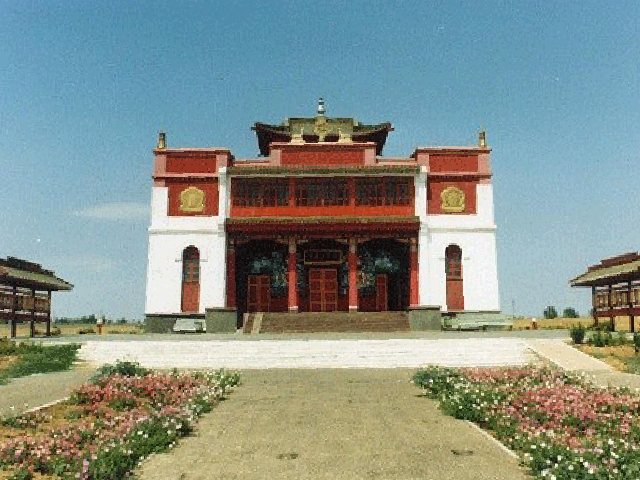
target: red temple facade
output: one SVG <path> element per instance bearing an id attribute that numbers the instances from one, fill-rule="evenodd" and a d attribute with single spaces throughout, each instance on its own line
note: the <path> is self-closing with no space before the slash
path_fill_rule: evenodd
<path id="1" fill-rule="evenodd" d="M 226 149 L 167 148 L 165 134 L 160 134 L 155 160 L 146 311 L 148 316 L 202 315 L 207 308 L 234 309 L 241 319 L 244 312 L 402 311 L 423 306 L 435 306 L 445 312 L 499 311 L 491 176 L 489 154 L 482 132 L 477 146 L 418 148 L 407 158 L 386 158 L 381 155 L 388 133 L 393 130 L 391 124 L 363 125 L 351 118 L 328 118 L 321 107 L 316 117 L 290 118 L 280 125 L 254 124 L 261 158 L 237 159 Z"/>

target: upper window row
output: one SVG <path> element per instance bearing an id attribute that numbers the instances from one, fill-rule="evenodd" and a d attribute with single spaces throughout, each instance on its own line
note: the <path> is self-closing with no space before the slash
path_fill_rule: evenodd
<path id="1" fill-rule="evenodd" d="M 360 206 L 408 206 L 412 201 L 412 181 L 407 178 L 380 177 L 378 178 L 359 178 L 354 180 L 354 204 Z M 269 207 L 289 205 L 290 200 L 289 182 L 285 179 L 281 180 L 271 179 L 234 179 L 232 186 L 232 201 L 234 206 L 241 207 Z M 311 206 L 315 207 L 330 206 L 348 206 L 351 200 L 350 189 L 350 183 L 348 179 L 334 179 L 317 178 L 313 179 L 296 179 L 294 195 L 291 201 L 296 206 Z"/>

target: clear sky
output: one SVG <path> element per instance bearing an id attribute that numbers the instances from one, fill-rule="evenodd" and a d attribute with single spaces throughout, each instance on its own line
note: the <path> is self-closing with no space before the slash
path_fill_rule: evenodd
<path id="1" fill-rule="evenodd" d="M 1 0 L 0 5 L 0 257 L 15 256 L 39 262 L 76 286 L 72 292 L 54 294 L 54 316 L 100 314 L 139 319 L 143 317 L 153 147 L 159 130 L 166 130 L 169 146 L 229 147 L 237 158 L 258 156 L 257 142 L 250 128 L 255 121 L 278 122 L 289 116 L 314 116 L 318 95 L 325 96 L 328 116 L 350 116 L 367 123 L 393 122 L 384 155 L 407 156 L 416 146 L 475 145 L 478 129 L 486 129 L 493 162 L 501 303 L 504 311 L 540 316 L 546 305 L 573 306 L 584 314 L 590 306 L 589 291 L 570 289 L 568 281 L 601 258 L 638 250 L 640 133 L 640 1 L 492 1 L 482 2 L 374 1 L 201 1 L 197 2 Z"/>

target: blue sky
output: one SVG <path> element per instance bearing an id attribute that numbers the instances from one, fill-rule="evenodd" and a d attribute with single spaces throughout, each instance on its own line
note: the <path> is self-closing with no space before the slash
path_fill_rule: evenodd
<path id="1" fill-rule="evenodd" d="M 0 257 L 15 256 L 39 262 L 76 286 L 72 292 L 54 295 L 54 316 L 74 316 L 102 313 L 110 317 L 142 318 L 143 314 L 153 146 L 159 129 L 167 131 L 169 146 L 229 147 L 238 158 L 257 156 L 257 143 L 250 127 L 255 121 L 278 122 L 289 116 L 313 116 L 318 95 L 325 96 L 328 116 L 351 116 L 368 123 L 390 121 L 396 126 L 385 147 L 386 156 L 406 156 L 417 146 L 474 145 L 478 129 L 486 128 L 493 161 L 501 300 L 503 311 L 540 316 L 546 305 L 572 306 L 585 313 L 590 304 L 588 291 L 569 289 L 568 280 L 603 257 L 639 250 L 640 199 L 637 193 L 640 146 L 640 3 L 635 1 L 581 1 L 395 2 L 371 1 L 168 2 L 3 0 L 0 11 Z"/>

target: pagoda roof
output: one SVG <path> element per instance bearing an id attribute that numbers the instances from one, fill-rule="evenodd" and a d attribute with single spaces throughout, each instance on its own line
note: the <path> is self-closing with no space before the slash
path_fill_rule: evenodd
<path id="1" fill-rule="evenodd" d="M 640 279 L 640 257 L 636 251 L 622 255 L 602 260 L 600 263 L 589 267 L 587 272 L 578 276 L 570 281 L 571 286 L 577 287 L 584 286 L 601 286 L 631 281 Z"/>
<path id="2" fill-rule="evenodd" d="M 55 291 L 64 290 L 71 290 L 73 285 L 55 276 L 53 271 L 43 269 L 40 264 L 38 264 L 12 257 L 7 257 L 7 259 L 0 259 L 0 284 L 11 285 L 15 285 L 21 287 Z"/>
<path id="3" fill-rule="evenodd" d="M 303 117 L 289 118 L 279 125 L 274 125 L 256 122 L 252 128 L 256 132 L 261 156 L 269 156 L 269 145 L 274 142 L 286 143 L 291 141 L 293 135 L 300 135 L 312 142 L 317 142 L 320 138 L 331 137 L 338 139 L 340 135 L 350 136 L 352 141 L 358 143 L 372 142 L 376 144 L 376 155 L 381 155 L 388 133 L 394 129 L 389 122 L 373 125 L 362 124 L 352 118 L 333 118 L 318 115 L 314 117 Z"/>

